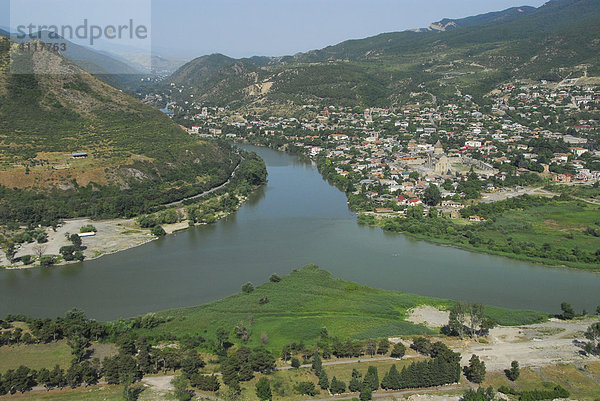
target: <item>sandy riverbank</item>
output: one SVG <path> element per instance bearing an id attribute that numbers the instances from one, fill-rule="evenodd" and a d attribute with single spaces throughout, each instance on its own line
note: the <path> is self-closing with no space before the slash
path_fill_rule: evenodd
<path id="1" fill-rule="evenodd" d="M 38 256 L 41 252 L 45 255 L 59 255 L 60 247 L 72 244 L 67 238 L 67 234 L 79 233 L 82 226 L 92 225 L 97 229 L 96 236 L 82 238 L 83 253 L 87 261 L 109 254 L 118 252 L 142 245 L 157 238 L 151 234 L 149 229 L 143 229 L 139 227 L 134 219 L 117 219 L 96 221 L 86 218 L 65 220 L 63 224 L 54 231 L 50 227 L 45 230 L 48 235 L 48 242 L 43 244 L 31 243 L 22 245 L 16 254 L 17 258 L 27 255 Z M 39 267 L 36 263 L 25 267 L 22 263 L 10 265 L 4 253 L 0 253 L 0 265 L 13 269 Z M 169 234 L 188 227 L 187 221 L 163 226 L 164 230 Z M 64 261 L 59 264 L 77 263 Z"/>
<path id="2" fill-rule="evenodd" d="M 58 256 L 60 248 L 72 244 L 67 238 L 67 234 L 79 233 L 82 226 L 93 225 L 97 230 L 96 235 L 82 238 L 83 253 L 86 260 L 92 260 L 108 254 L 112 254 L 145 244 L 158 238 L 151 234 L 150 229 L 140 228 L 135 219 L 92 220 L 88 218 L 66 219 L 55 231 L 51 228 L 44 229 L 48 236 L 48 242 L 41 244 L 34 243 L 22 244 L 15 255 L 18 258 L 29 254 L 36 258 L 41 254 Z M 0 252 L 0 265 L 8 269 L 23 269 L 40 267 L 38 262 L 27 266 L 19 262 L 11 265 L 3 252 Z M 168 236 L 169 235 L 189 228 L 188 220 L 171 224 L 163 224 L 162 227 Z M 226 217 L 230 213 L 220 213 L 215 216 L 217 220 Z M 56 265 L 64 265 L 78 262 L 67 262 L 62 260 Z M 240 207 L 246 201 L 245 197 L 240 197 Z M 184 213 L 183 208 L 178 208 L 179 213 Z"/>

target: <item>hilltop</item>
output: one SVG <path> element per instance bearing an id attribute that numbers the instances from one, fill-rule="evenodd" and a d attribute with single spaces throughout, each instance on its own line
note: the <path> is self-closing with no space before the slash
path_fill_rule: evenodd
<path id="1" fill-rule="evenodd" d="M 146 212 L 157 205 L 174 201 L 199 193 L 226 181 L 239 161 L 239 157 L 230 147 L 212 142 L 198 142 L 162 113 L 115 89 L 86 72 L 57 53 L 44 50 L 33 51 L 19 50 L 18 45 L 0 36 L 0 194 L 0 222 L 42 223 L 49 224 L 59 218 L 80 216 L 105 217 L 129 217 Z M 11 74 L 9 51 L 13 51 L 13 67 L 20 67 L 23 74 Z"/>
<path id="2" fill-rule="evenodd" d="M 456 20 L 442 20 L 427 29 L 387 33 L 364 39 L 348 41 L 322 49 L 285 57 L 260 57 L 236 59 L 217 54 L 198 58 L 183 66 L 162 84 L 161 90 L 170 94 L 175 101 L 193 101 L 210 105 L 267 109 L 297 109 L 305 104 L 326 104 L 346 106 L 388 107 L 410 99 L 412 94 L 429 93 L 442 100 L 460 91 L 481 99 L 497 85 L 510 79 L 528 79 L 558 81 L 568 76 L 600 75 L 600 38 L 596 28 L 600 23 L 600 0 L 553 0 L 538 8 L 522 7 Z"/>

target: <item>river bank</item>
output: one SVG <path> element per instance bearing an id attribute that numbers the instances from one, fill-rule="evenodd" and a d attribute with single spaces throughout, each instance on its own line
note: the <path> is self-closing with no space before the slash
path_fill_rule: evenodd
<path id="1" fill-rule="evenodd" d="M 595 233 L 599 222 L 596 217 L 600 211 L 597 202 L 574 197 L 570 199 L 557 198 L 561 194 L 537 187 L 528 187 L 498 191 L 493 193 L 484 193 L 478 201 L 466 204 L 472 213 L 460 217 L 460 210 L 454 210 L 459 218 L 432 218 L 428 216 L 413 216 L 407 213 L 412 207 L 388 213 L 376 213 L 355 201 L 361 197 L 355 192 L 351 194 L 344 192 L 348 185 L 347 179 L 336 174 L 328 175 L 323 159 L 315 160 L 303 153 L 289 153 L 287 145 L 270 148 L 268 142 L 257 145 L 288 153 L 316 164 L 322 177 L 343 192 L 351 209 L 359 214 L 358 223 L 398 233 L 439 246 L 453 247 L 467 251 L 492 255 L 554 268 L 564 268 L 600 272 L 600 241 Z M 432 207 L 433 211 L 441 214 L 443 210 Z M 471 221 L 470 214 L 475 215 L 476 222 Z M 535 202 L 536 197 L 544 201 Z"/>
<path id="2" fill-rule="evenodd" d="M 56 261 L 53 265 L 58 266 L 81 263 L 79 260 L 67 261 L 62 258 L 60 252 L 61 247 L 72 245 L 72 242 L 68 239 L 69 235 L 79 233 L 83 226 L 93 226 L 96 231 L 93 235 L 82 237 L 82 252 L 86 261 L 94 260 L 106 255 L 110 255 L 138 247 L 161 238 L 152 234 L 151 228 L 144 228 L 140 226 L 138 218 L 126 219 L 94 220 L 87 218 L 65 219 L 56 229 L 48 227 L 43 230 L 47 236 L 47 242 L 40 244 L 35 242 L 23 244 L 19 246 L 15 255 L 16 261 L 28 254 L 38 258 L 42 256 L 54 256 Z M 193 227 L 205 225 L 209 223 L 195 223 L 188 220 L 187 212 L 182 201 L 169 205 L 182 218 L 174 223 L 161 225 L 167 237 Z M 32 263 L 27 265 L 20 261 L 11 264 L 3 251 L 0 255 L 0 269 L 13 270 L 37 268 L 41 265 Z M 238 202 L 234 210 L 216 213 L 214 222 L 224 218 L 237 211 L 248 200 L 247 196 L 237 196 Z M 211 194 L 226 187 L 225 183 L 216 189 L 209 192 Z M 229 192 L 225 192 L 222 196 L 226 196 Z"/>

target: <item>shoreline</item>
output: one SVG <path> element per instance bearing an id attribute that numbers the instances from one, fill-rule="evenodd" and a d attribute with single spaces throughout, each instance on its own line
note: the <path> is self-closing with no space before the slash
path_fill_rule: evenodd
<path id="1" fill-rule="evenodd" d="M 90 224 L 100 228 L 98 234 L 92 237 L 82 238 L 85 258 L 83 261 L 66 261 L 62 258 L 50 267 L 61 267 L 98 259 L 104 256 L 114 254 L 141 246 L 160 239 L 162 237 L 157 237 L 151 234 L 151 229 L 141 228 L 136 222 L 138 217 L 129 219 L 92 220 L 86 217 L 64 220 L 65 224 L 61 227 L 83 226 Z M 199 226 L 208 225 L 208 223 L 195 223 L 192 227 L 186 219 L 172 224 L 163 224 L 162 227 L 168 236 L 177 234 Z M 46 231 L 51 238 L 48 242 L 40 245 L 58 250 L 60 246 L 72 244 L 62 236 L 65 230 L 58 230 L 54 231 L 48 227 Z M 12 266 L 7 264 L 6 256 L 3 252 L 0 256 L 0 271 L 16 271 L 45 268 L 37 263 L 33 263 L 29 265 L 20 264 Z M 239 197 L 239 203 L 235 210 L 230 212 L 221 212 L 217 214 L 215 223 L 238 211 L 248 200 L 249 196 Z M 27 244 L 17 253 L 17 258 L 29 253 L 21 251 L 23 249 L 32 249 L 37 243 Z M 166 209 L 184 210 L 183 204 L 178 207 L 171 207 Z M 250 194 L 258 190 L 262 185 L 253 188 Z M 59 256 L 59 253 L 53 254 L 48 252 L 47 256 Z M 127 238 L 124 246 L 110 244 L 123 244 L 122 240 Z"/>
<path id="2" fill-rule="evenodd" d="M 399 234 L 415 240 L 423 241 L 435 245 L 449 247 L 475 253 L 504 258 L 515 261 L 529 263 L 547 268 L 564 269 L 568 270 L 583 271 L 600 274 L 600 267 L 596 268 L 578 267 L 565 264 L 560 261 L 555 261 L 558 263 L 547 263 L 538 259 L 525 256 L 521 257 L 511 254 L 482 249 L 471 248 L 463 244 L 456 244 L 445 240 L 437 239 L 406 232 L 387 231 L 379 224 L 366 224 L 368 227 L 379 228 L 385 232 Z M 281 152 L 291 156 L 310 161 L 315 164 L 314 160 L 302 153 L 298 154 L 291 153 L 286 150 L 287 146 L 275 147 L 277 148 L 262 144 L 256 144 L 244 138 L 243 140 L 237 140 L 240 142 Z M 358 212 L 351 209 L 349 210 L 356 215 L 356 224 L 358 224 L 358 218 L 362 212 Z M 329 182 L 332 186 L 341 191 L 341 190 Z M 327 179 L 319 172 L 322 178 Z"/>

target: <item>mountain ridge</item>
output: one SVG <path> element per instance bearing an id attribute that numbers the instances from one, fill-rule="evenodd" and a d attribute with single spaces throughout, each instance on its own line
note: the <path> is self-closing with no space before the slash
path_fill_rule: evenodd
<path id="1" fill-rule="evenodd" d="M 600 0 L 553 0 L 537 8 L 519 7 L 458 20 L 442 20 L 447 24 L 451 21 L 460 21 L 455 28 L 440 31 L 409 31 L 385 33 L 368 38 L 345 41 L 335 45 L 292 56 L 236 59 L 221 55 L 205 56 L 195 59 L 181 68 L 163 83 L 162 90 L 169 93 L 169 86 L 179 87 L 182 92 L 170 91 L 175 101 L 192 101 L 210 105 L 238 107 L 264 107 L 286 105 L 292 108 L 311 102 L 342 105 L 389 106 L 407 99 L 410 93 L 427 91 L 444 97 L 459 90 L 481 97 L 499 83 L 508 79 L 523 78 L 557 80 L 588 64 L 590 73 L 596 73 L 599 68 L 598 41 L 600 34 L 592 27 L 600 25 Z"/>

